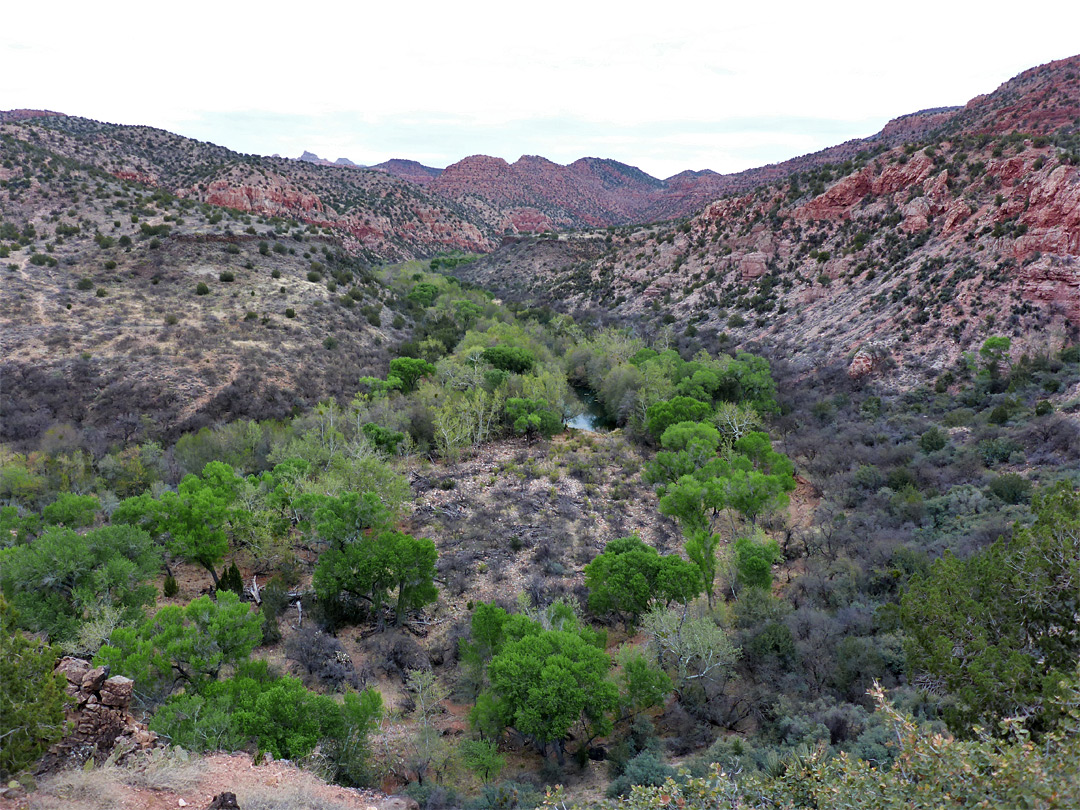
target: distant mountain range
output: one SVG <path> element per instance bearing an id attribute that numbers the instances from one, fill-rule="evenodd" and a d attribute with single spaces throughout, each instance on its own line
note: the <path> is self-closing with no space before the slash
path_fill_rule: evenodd
<path id="1" fill-rule="evenodd" d="M 5 265 L 0 439 L 25 440 L 62 421 L 96 421 L 108 441 L 139 429 L 136 411 L 188 430 L 220 418 L 279 416 L 330 393 L 345 393 L 363 370 L 385 363 L 389 346 L 402 339 L 399 305 L 368 268 L 455 250 L 490 254 L 457 272 L 502 294 L 624 321 L 642 333 L 667 327 L 691 354 L 706 336 L 736 346 L 768 342 L 796 361 L 811 364 L 838 356 L 862 358 L 858 370 L 883 364 L 941 372 L 997 332 L 1033 353 L 1080 338 L 1080 56 L 1032 68 L 961 108 L 932 109 L 897 118 L 875 136 L 733 175 L 687 171 L 662 180 L 618 161 L 586 157 L 564 166 L 534 155 L 513 162 L 477 154 L 441 170 L 403 159 L 370 166 L 248 155 L 150 127 L 116 125 L 34 109 L 0 112 L 0 251 Z M 339 353 L 315 374 L 308 358 L 323 351 Z M 536 238 L 536 231 L 577 230 Z"/>
<path id="2" fill-rule="evenodd" d="M 331 162 L 305 150 L 299 160 L 329 166 L 345 166 L 380 171 L 426 187 L 437 194 L 466 205 L 481 199 L 494 207 L 477 211 L 487 225 L 501 232 L 525 232 L 620 225 L 689 216 L 717 197 L 750 189 L 796 172 L 848 159 L 867 149 L 888 148 L 917 138 L 947 123 L 961 107 L 928 109 L 892 120 L 880 133 L 776 164 L 726 175 L 710 171 L 684 171 L 666 179 L 658 179 L 637 168 L 614 160 L 586 157 L 564 166 L 538 156 L 523 156 L 513 164 L 496 157 L 473 155 L 440 170 L 411 160 L 395 159 L 371 166 L 360 166 L 343 157 Z"/>

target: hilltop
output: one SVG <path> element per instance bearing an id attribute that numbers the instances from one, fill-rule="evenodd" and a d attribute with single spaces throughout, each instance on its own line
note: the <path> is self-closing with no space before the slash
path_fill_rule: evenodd
<path id="1" fill-rule="evenodd" d="M 516 239 L 483 261 L 463 269 L 463 278 L 488 285 L 505 295 L 543 302 L 568 311 L 604 313 L 651 334 L 666 326 L 683 346 L 710 338 L 722 345 L 768 344 L 807 367 L 862 351 L 873 356 L 872 367 L 894 364 L 936 376 L 993 332 L 1007 332 L 1026 350 L 1075 340 L 1080 322 L 1080 56 L 1030 70 L 959 110 L 932 111 L 933 127 L 897 127 L 907 140 L 901 147 L 864 149 L 838 162 L 800 170 L 754 190 L 716 200 L 683 222 L 609 229 L 551 239 Z M 865 358 L 853 373 L 867 370 Z"/>

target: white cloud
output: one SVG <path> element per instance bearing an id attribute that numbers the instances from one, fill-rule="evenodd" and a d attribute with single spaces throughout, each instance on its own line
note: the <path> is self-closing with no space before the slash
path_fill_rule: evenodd
<path id="1" fill-rule="evenodd" d="M 658 174 L 706 160 L 718 170 L 747 168 L 736 161 L 760 159 L 764 149 L 812 150 L 873 131 L 890 118 L 916 109 L 965 102 L 1028 67 L 1077 51 L 1080 5 L 1062 0 L 1041 3 L 1037 14 L 995 15 L 975 6 L 916 0 L 900 6 L 860 2 L 688 3 L 649 6 L 558 0 L 530 8 L 490 2 L 336 3 L 320 0 L 294 5 L 199 0 L 163 5 L 107 0 L 102 4 L 55 2 L 47 15 L 29 4 L 12 4 L 0 33 L 0 107 L 40 107 L 125 123 L 149 123 L 242 150 L 298 154 L 299 141 L 367 163 L 391 155 L 449 161 L 483 150 L 511 158 L 538 151 L 562 162 L 608 144 L 599 134 L 623 138 L 617 157 Z M 774 130 L 749 129 L 741 142 L 730 130 L 732 122 L 769 118 L 778 124 Z M 528 129 L 537 118 L 560 122 L 560 130 L 535 138 Z M 783 128 L 798 118 L 837 124 L 802 133 Z M 331 131 L 313 125 L 346 123 L 355 129 Z M 276 129 L 254 125 L 275 118 Z"/>

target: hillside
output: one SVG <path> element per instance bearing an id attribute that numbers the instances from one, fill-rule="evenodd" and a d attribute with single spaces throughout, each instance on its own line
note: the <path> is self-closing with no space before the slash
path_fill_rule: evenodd
<path id="1" fill-rule="evenodd" d="M 462 207 L 432 197 L 417 186 L 382 172 L 237 153 L 225 148 L 148 127 L 121 126 L 68 116 L 38 116 L 6 129 L 6 133 L 64 158 L 75 160 L 121 178 L 163 189 L 176 196 L 262 216 L 281 216 L 329 230 L 344 241 L 351 253 L 372 261 L 391 261 L 431 255 L 443 249 L 487 250 L 494 246 L 487 231 L 473 221 Z"/>
<path id="2" fill-rule="evenodd" d="M 963 351 L 975 349 L 991 331 L 1006 331 L 1027 349 L 1068 342 L 1080 326 L 1080 56 L 1029 71 L 955 113 L 944 113 L 947 122 L 899 148 L 863 151 L 843 161 L 800 172 L 749 193 L 722 198 L 680 224 L 630 227 L 550 239 L 517 240 L 463 271 L 465 279 L 493 287 L 505 295 L 540 301 L 565 310 L 603 312 L 647 330 L 670 325 L 684 343 L 711 336 L 739 344 L 765 342 L 807 367 L 869 349 L 879 366 L 891 360 L 908 369 L 934 374 L 944 372 Z"/>
<path id="3" fill-rule="evenodd" d="M 115 175 L 59 153 L 55 142 L 76 155 L 91 149 L 52 130 L 5 127 L 0 133 L 0 251 L 4 271 L 0 333 L 3 348 L 0 422 L 4 441 L 30 441 L 57 425 L 79 425 L 99 447 L 137 437 L 172 437 L 210 423 L 239 417 L 278 418 L 354 386 L 358 376 L 385 368 L 388 345 L 399 340 L 405 321 L 393 307 L 395 297 L 376 279 L 367 263 L 347 253 L 337 232 L 291 218 L 253 215 L 177 196 L 126 177 L 132 164 L 112 165 Z M 140 168 L 166 172 L 160 161 Z"/>

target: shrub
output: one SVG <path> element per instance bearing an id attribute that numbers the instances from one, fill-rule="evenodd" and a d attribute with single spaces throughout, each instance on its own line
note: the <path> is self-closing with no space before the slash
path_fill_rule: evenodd
<path id="1" fill-rule="evenodd" d="M 284 313 L 286 318 L 293 319 L 296 317 L 296 311 L 292 308 L 287 308 Z"/>
<path id="2" fill-rule="evenodd" d="M 15 629 L 8 604 L 0 595 L 0 740 L 0 777 L 7 779 L 33 762 L 54 742 L 62 737 L 66 730 L 64 707 L 69 700 L 65 692 L 66 682 L 64 675 L 52 672 L 58 656 L 55 650 L 23 635 Z"/>
<path id="3" fill-rule="evenodd" d="M 1031 483 L 1021 475 L 1014 473 L 1009 473 L 996 477 L 988 486 L 992 494 L 1007 504 L 1017 504 L 1030 500 L 1031 490 Z"/>
<path id="4" fill-rule="evenodd" d="M 307 273 L 307 281 L 315 283 L 322 281 L 322 274 L 317 271 L 312 270 Z"/>
<path id="5" fill-rule="evenodd" d="M 174 576 L 170 574 L 166 576 L 163 585 L 163 595 L 167 598 L 174 598 L 179 592 L 179 586 Z"/>
<path id="6" fill-rule="evenodd" d="M 100 508 L 100 503 L 97 497 L 92 495 L 78 495 L 71 493 L 63 493 L 57 497 L 56 501 L 42 509 L 42 517 L 45 523 L 51 525 L 61 525 L 71 528 L 83 528 L 91 525 L 94 521 L 97 512 Z"/>
<path id="7" fill-rule="evenodd" d="M 196 288 L 196 295 L 206 295 L 210 292 L 209 288 L 207 284 L 203 282 L 199 282 Z"/>
<path id="8" fill-rule="evenodd" d="M 5 593 L 9 593 L 22 625 L 36 632 L 45 631 L 52 640 L 71 640 L 88 613 L 107 605 L 117 608 L 126 621 L 139 619 L 144 606 L 152 603 L 156 589 L 146 581 L 160 571 L 161 553 L 148 534 L 132 526 L 108 526 L 79 535 L 70 528 L 51 528 L 31 544 L 14 547 L 5 554 L 1 579 Z"/>
<path id="9" fill-rule="evenodd" d="M 94 288 L 94 284 L 93 280 L 87 277 L 83 277 L 77 282 L 76 286 L 78 290 L 87 291 Z"/>
<path id="10" fill-rule="evenodd" d="M 934 426 L 921 435 L 919 442 L 920 448 L 923 452 L 929 454 L 944 449 L 948 443 L 948 435 L 941 431 L 938 427 Z"/>
<path id="11" fill-rule="evenodd" d="M 232 282 L 235 280 L 235 276 L 233 272 L 228 270 L 219 272 L 219 281 L 229 283 L 227 282 Z"/>

